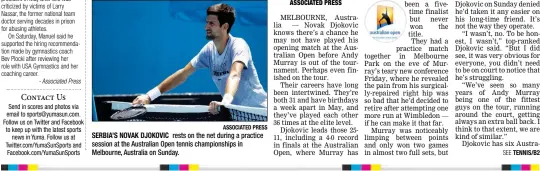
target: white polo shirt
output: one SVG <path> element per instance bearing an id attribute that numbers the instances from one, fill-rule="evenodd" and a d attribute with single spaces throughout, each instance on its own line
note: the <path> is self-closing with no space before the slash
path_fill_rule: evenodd
<path id="1" fill-rule="evenodd" d="M 213 42 L 214 41 L 209 41 L 191 61 L 191 63 L 196 69 L 209 68 L 214 82 L 222 96 L 224 95 L 227 81 L 232 64 L 237 61 L 244 63 L 245 68 L 242 72 L 238 89 L 231 104 L 252 107 L 267 107 L 267 94 L 260 82 L 251 54 L 249 46 L 244 39 L 234 37 L 229 33 L 229 38 L 225 49 L 221 55 L 218 53 L 217 48 Z"/>

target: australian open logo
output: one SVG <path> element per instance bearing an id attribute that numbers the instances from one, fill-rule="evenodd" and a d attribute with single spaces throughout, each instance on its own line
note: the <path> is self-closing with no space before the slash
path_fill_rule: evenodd
<path id="1" fill-rule="evenodd" d="M 404 11 L 395 3 L 391 1 L 380 1 L 372 6 L 368 12 L 366 16 L 365 23 L 366 28 L 371 36 L 376 40 L 382 42 L 392 42 L 398 39 L 402 34 L 405 27 L 406 20 Z"/>
<path id="2" fill-rule="evenodd" d="M 393 18 L 393 7 L 389 6 L 378 5 L 377 8 L 377 14 L 380 14 L 380 18 L 378 21 L 378 25 L 377 30 L 385 26 L 388 26 L 392 24 Z"/>

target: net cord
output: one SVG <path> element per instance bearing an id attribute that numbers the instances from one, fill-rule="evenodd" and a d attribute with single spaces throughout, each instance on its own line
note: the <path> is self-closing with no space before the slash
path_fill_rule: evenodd
<path id="1" fill-rule="evenodd" d="M 144 105 L 148 113 L 154 112 L 159 113 L 191 113 L 195 114 L 208 112 L 209 106 L 203 105 L 179 105 L 157 104 L 148 104 Z M 224 105 L 225 108 L 244 112 L 258 115 L 263 116 L 267 116 L 267 108 L 259 108 L 243 106 L 228 104 L 230 105 Z M 107 103 L 111 103 L 112 110 L 122 110 L 131 107 L 133 103 L 127 102 L 110 101 Z"/>

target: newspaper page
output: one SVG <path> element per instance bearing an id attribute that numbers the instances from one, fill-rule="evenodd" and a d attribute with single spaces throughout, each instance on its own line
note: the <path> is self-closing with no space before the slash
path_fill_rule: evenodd
<path id="1" fill-rule="evenodd" d="M 0 140 L 0 170 L 337 170 L 539 170 L 540 131 L 540 0 L 432 0 L 238 0 L 232 1 L 138 0 L 0 0 Z"/>

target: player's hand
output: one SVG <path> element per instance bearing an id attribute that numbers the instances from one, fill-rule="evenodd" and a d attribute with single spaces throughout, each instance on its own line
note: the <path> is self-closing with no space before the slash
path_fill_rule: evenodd
<path id="1" fill-rule="evenodd" d="M 218 109 L 221 104 L 221 103 L 216 101 L 212 101 L 209 105 L 209 112 L 212 114 L 217 114 L 219 113 Z"/>
<path id="2" fill-rule="evenodd" d="M 132 105 L 141 104 L 149 104 L 150 102 L 150 97 L 147 95 L 141 95 L 139 96 L 135 99 L 133 100 Z"/>

